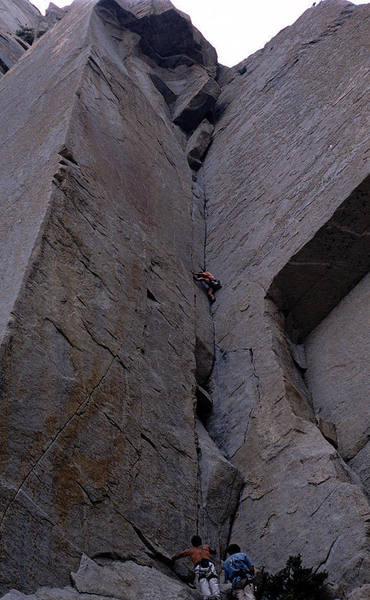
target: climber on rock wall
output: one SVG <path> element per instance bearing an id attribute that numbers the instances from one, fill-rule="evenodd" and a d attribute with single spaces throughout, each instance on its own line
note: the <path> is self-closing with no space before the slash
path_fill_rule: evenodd
<path id="1" fill-rule="evenodd" d="M 249 556 L 241 551 L 240 547 L 236 544 L 232 544 L 228 547 L 227 552 L 229 555 L 224 564 L 224 568 L 225 582 L 231 581 L 232 585 L 233 595 L 237 600 L 255 600 L 255 597 L 252 582 L 255 572 L 254 566 Z"/>
<path id="2" fill-rule="evenodd" d="M 179 558 L 188 556 L 192 559 L 195 573 L 198 579 L 198 580 L 203 600 L 212 596 L 218 600 L 221 600 L 218 578 L 214 563 L 210 559 L 210 553 L 216 553 L 216 550 L 208 545 L 202 545 L 202 540 L 198 535 L 194 535 L 191 540 L 192 547 L 172 556 L 171 559 L 175 560 Z"/>
<path id="3" fill-rule="evenodd" d="M 215 291 L 221 288 L 221 282 L 217 279 L 208 271 L 202 271 L 204 272 L 195 273 L 194 278 L 198 281 L 203 282 L 207 290 L 207 294 L 211 303 L 215 301 L 214 291 Z"/>

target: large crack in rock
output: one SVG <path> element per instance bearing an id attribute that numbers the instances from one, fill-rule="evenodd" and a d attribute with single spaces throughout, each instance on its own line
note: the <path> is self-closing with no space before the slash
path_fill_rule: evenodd
<path id="1" fill-rule="evenodd" d="M 204 427 L 200 421 L 197 421 L 197 432 L 199 448 L 200 483 L 200 493 L 201 508 L 199 516 L 199 530 L 203 539 L 208 540 L 211 545 L 219 550 L 219 557 L 225 556 L 228 541 L 233 520 L 239 501 L 242 488 L 244 482 L 237 468 L 228 461 L 217 448 Z"/>

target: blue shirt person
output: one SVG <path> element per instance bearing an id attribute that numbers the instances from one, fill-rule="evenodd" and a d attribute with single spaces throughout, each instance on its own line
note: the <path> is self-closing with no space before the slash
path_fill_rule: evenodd
<path id="1" fill-rule="evenodd" d="M 224 564 L 224 568 L 225 582 L 231 581 L 234 594 L 238 599 L 250 599 L 254 598 L 253 587 L 250 583 L 254 576 L 255 571 L 254 566 L 249 556 L 245 553 L 241 552 L 240 547 L 236 544 L 232 544 L 228 547 L 227 551 L 230 556 L 226 560 Z"/>

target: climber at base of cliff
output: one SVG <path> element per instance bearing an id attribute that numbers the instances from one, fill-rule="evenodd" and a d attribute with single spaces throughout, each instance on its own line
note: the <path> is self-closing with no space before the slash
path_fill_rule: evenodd
<path id="1" fill-rule="evenodd" d="M 252 582 L 255 572 L 254 566 L 251 560 L 247 554 L 242 552 L 240 548 L 237 544 L 232 544 L 228 547 L 227 552 L 230 556 L 226 560 L 224 564 L 224 568 L 225 582 L 231 581 L 232 585 L 233 595 L 237 600 L 255 600 L 255 597 Z"/>
<path id="2" fill-rule="evenodd" d="M 199 273 L 195 273 L 194 276 L 195 280 L 203 282 L 207 290 L 207 294 L 211 303 L 215 301 L 214 291 L 215 291 L 221 288 L 221 282 L 217 279 L 208 271 L 204 271 Z"/>
<path id="3" fill-rule="evenodd" d="M 195 573 L 198 579 L 200 590 L 203 600 L 212 596 L 218 600 L 221 600 L 218 578 L 214 564 L 210 559 L 210 553 L 216 553 L 216 550 L 208 545 L 202 545 L 202 540 L 198 535 L 194 535 L 191 539 L 192 547 L 172 556 L 171 559 L 174 560 L 188 556 L 192 559 Z"/>

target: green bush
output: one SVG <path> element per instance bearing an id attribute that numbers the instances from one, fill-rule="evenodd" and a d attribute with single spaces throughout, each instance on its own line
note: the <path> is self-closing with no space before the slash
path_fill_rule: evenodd
<path id="1" fill-rule="evenodd" d="M 33 42 L 35 38 L 35 30 L 31 28 L 25 27 L 23 26 L 14 33 L 30 45 L 32 45 Z"/>
<path id="2" fill-rule="evenodd" d="M 264 570 L 256 577 L 256 600 L 329 600 L 331 596 L 325 587 L 324 582 L 327 578 L 327 572 L 314 573 L 312 568 L 306 568 L 302 567 L 302 560 L 300 555 L 296 556 L 290 556 L 284 568 L 274 575 L 271 575 Z"/>

